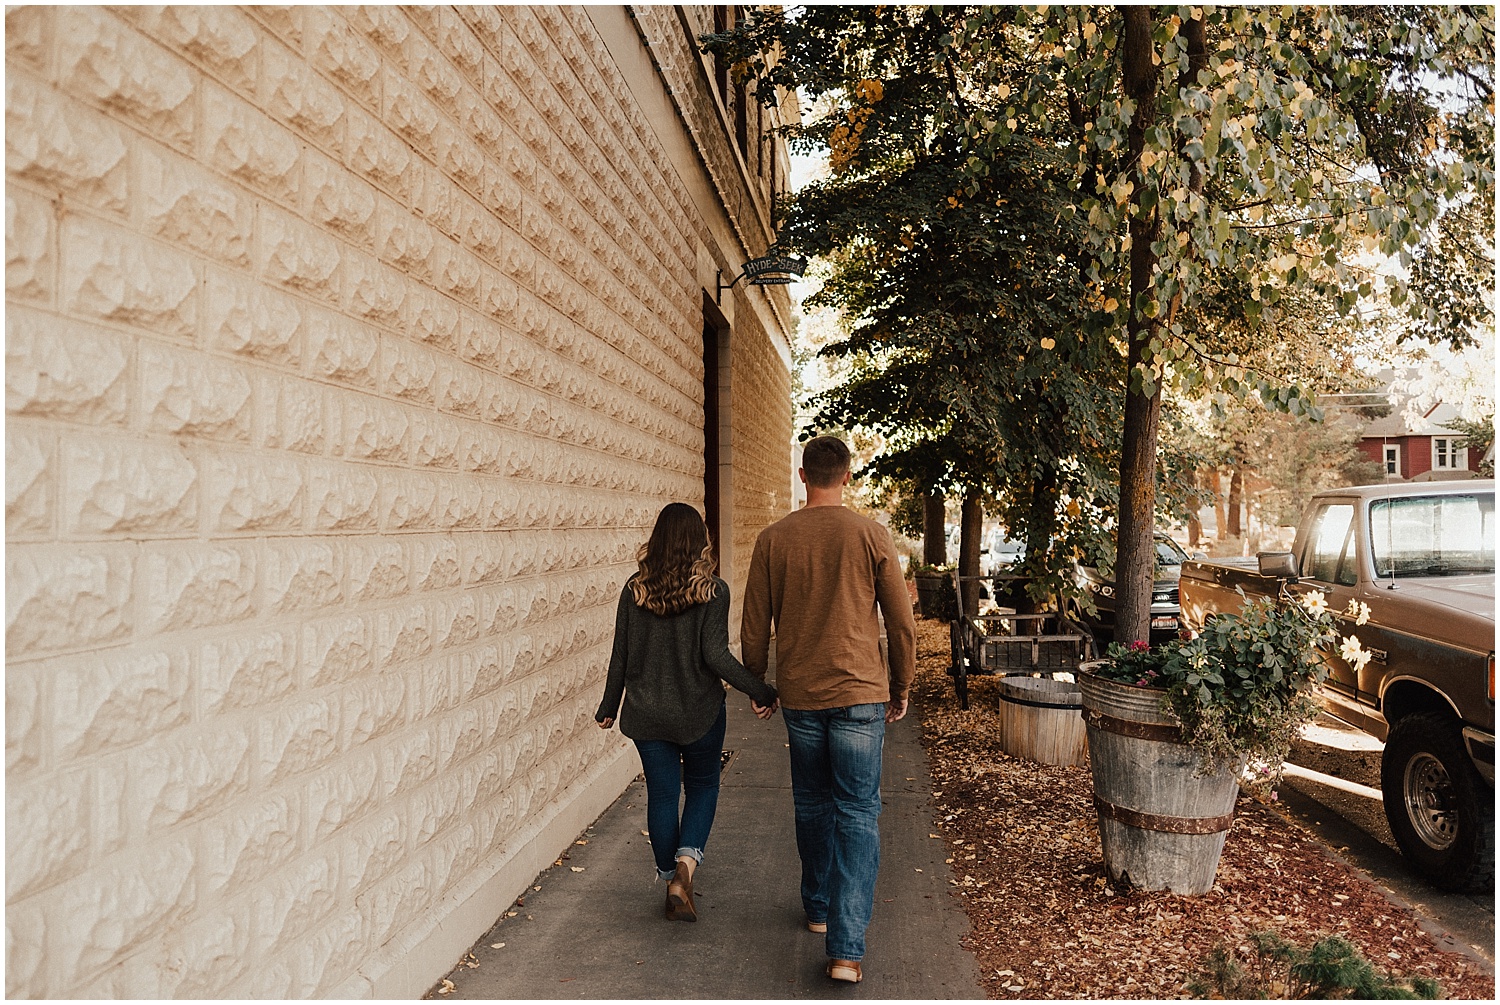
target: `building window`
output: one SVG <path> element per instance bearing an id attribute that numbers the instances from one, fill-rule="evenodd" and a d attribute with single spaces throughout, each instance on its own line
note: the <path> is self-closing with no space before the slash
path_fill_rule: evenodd
<path id="1" fill-rule="evenodd" d="M 1384 458 L 1385 470 L 1388 475 L 1400 475 L 1399 445 L 1395 444 L 1386 444 L 1384 447 Z"/>
<path id="2" fill-rule="evenodd" d="M 1467 470 L 1467 448 L 1462 445 L 1462 441 L 1456 438 L 1434 437 L 1433 444 L 1434 468 L 1448 470 Z"/>

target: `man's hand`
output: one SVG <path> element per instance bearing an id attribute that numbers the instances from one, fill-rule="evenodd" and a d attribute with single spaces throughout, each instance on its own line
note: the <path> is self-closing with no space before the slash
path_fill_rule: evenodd
<path id="1" fill-rule="evenodd" d="M 611 717 L 596 721 L 598 725 L 601 729 L 607 730 L 611 728 L 615 720 Z"/>
<path id="2" fill-rule="evenodd" d="M 753 698 L 751 701 L 753 713 L 761 720 L 768 720 L 772 717 L 779 707 L 779 699 L 773 699 L 773 702 L 768 706 L 761 706 Z"/>
<path id="3" fill-rule="evenodd" d="M 904 718 L 907 713 L 909 701 L 905 699 L 898 701 L 892 700 L 887 705 L 885 719 L 886 723 L 894 723 Z"/>

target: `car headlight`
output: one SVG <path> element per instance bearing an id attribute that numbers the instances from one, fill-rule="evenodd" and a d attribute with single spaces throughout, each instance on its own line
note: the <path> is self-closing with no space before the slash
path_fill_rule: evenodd
<path id="1" fill-rule="evenodd" d="M 1114 595 L 1114 590 L 1112 586 L 1106 585 L 1101 585 L 1097 587 L 1097 589 L 1100 595 L 1111 599 Z"/>

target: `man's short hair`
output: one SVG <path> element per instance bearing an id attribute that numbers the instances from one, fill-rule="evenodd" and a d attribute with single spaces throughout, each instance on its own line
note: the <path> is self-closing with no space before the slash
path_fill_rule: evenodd
<path id="1" fill-rule="evenodd" d="M 850 468 L 851 455 L 848 446 L 839 438 L 832 435 L 820 435 L 809 441 L 803 448 L 802 466 L 808 484 L 812 487 L 821 489 L 834 487 L 840 483 L 844 475 Z"/>

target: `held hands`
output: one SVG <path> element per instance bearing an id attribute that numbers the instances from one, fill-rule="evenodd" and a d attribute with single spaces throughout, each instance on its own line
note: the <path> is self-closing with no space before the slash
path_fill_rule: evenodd
<path id="1" fill-rule="evenodd" d="M 762 706 L 753 699 L 751 701 L 752 709 L 757 717 L 762 720 L 769 720 L 779 708 L 779 698 L 773 700 L 769 706 Z"/>
<path id="2" fill-rule="evenodd" d="M 886 723 L 895 723 L 901 719 L 906 715 L 908 710 L 909 700 L 904 699 L 899 701 L 893 700 L 887 703 L 885 718 Z"/>
<path id="3" fill-rule="evenodd" d="M 614 722 L 614 718 L 612 717 L 597 720 L 597 725 L 602 729 L 607 730 L 611 728 Z"/>

